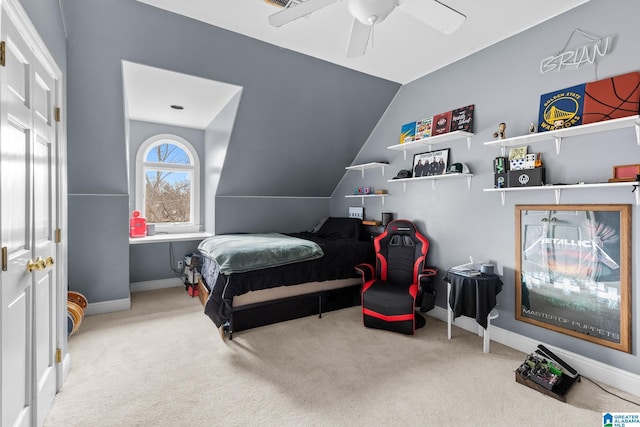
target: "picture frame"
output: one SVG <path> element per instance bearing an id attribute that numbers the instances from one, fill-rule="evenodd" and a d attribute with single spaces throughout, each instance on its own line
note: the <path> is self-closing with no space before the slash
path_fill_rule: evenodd
<path id="1" fill-rule="evenodd" d="M 521 146 L 517 147 L 511 147 L 509 151 L 509 155 L 508 159 L 510 160 L 519 159 L 524 159 L 526 156 L 528 147 L 526 146 Z"/>
<path id="2" fill-rule="evenodd" d="M 631 353 L 631 204 L 600 204 L 596 205 L 515 205 L 516 269 L 516 319 L 525 322 L 624 352 Z"/>
<path id="3" fill-rule="evenodd" d="M 435 151 L 414 154 L 412 171 L 414 178 L 429 176 L 436 176 L 445 174 L 448 168 L 449 148 Z"/>

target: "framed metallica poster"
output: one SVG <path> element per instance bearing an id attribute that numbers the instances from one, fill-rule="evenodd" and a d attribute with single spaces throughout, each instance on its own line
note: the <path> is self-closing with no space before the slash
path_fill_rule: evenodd
<path id="1" fill-rule="evenodd" d="M 625 352 L 631 352 L 631 307 L 630 303 L 631 283 L 631 205 L 604 205 L 517 205 L 515 210 L 516 234 L 516 319 L 522 321 Z"/>

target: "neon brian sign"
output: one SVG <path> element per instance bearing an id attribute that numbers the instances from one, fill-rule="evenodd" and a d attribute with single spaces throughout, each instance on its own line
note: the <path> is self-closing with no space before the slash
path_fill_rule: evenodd
<path id="1" fill-rule="evenodd" d="M 559 72 L 570 68 L 577 69 L 586 64 L 592 64 L 596 63 L 613 50 L 613 46 L 614 36 L 612 35 L 602 37 L 590 34 L 576 28 L 572 33 L 564 48 L 557 54 L 544 58 L 540 64 L 540 72 L 545 73 L 555 71 Z M 577 31 L 591 42 L 575 48 L 566 49 L 572 37 Z"/>

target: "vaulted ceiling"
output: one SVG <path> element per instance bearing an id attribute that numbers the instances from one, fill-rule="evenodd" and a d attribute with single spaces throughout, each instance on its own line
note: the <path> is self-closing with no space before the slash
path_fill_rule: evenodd
<path id="1" fill-rule="evenodd" d="M 262 0 L 193 0 L 185 1 L 163 0 L 136 0 L 143 3 L 218 27 L 367 74 L 402 84 L 410 82 L 584 3 L 590 0 L 547 0 L 527 1 L 495 0 L 447 0 L 443 2 L 465 15 L 464 23 L 453 34 L 445 35 L 410 15 L 394 11 L 382 22 L 375 27 L 373 38 L 365 54 L 356 58 L 347 58 L 345 54 L 352 18 L 347 9 L 347 0 L 340 0 L 303 18 L 277 28 L 268 24 L 268 17 L 281 9 Z M 213 82 L 148 67 L 131 64 L 123 68 L 127 98 L 129 118 L 186 127 L 203 129 L 239 88 L 220 82 Z M 183 112 L 167 109 L 170 104 L 186 105 L 189 111 Z"/>
<path id="2" fill-rule="evenodd" d="M 585 0 L 547 0 L 525 1 L 501 0 L 439 0 L 443 3 L 465 15 L 466 19 L 457 31 L 449 35 L 443 34 L 411 15 L 393 10 L 384 21 L 375 26 L 373 44 L 362 57 L 346 58 L 345 51 L 352 22 L 352 18 L 347 8 L 347 0 L 338 1 L 305 17 L 277 28 L 268 24 L 268 16 L 282 10 L 262 0 L 192 0 L 186 1 L 164 0 L 138 0 L 138 1 L 201 21 L 291 50 L 302 53 L 375 76 L 403 84 L 407 83 L 503 40 L 589 1 Z M 419 0 L 430 3 L 435 0 Z"/>

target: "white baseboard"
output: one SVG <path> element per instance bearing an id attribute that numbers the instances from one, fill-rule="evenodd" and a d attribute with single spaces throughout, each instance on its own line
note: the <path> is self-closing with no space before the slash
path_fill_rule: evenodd
<path id="1" fill-rule="evenodd" d="M 130 292 L 136 292 L 167 288 L 174 287 L 185 286 L 181 279 L 176 277 L 177 278 L 162 279 L 158 280 L 135 282 L 130 283 Z"/>
<path id="2" fill-rule="evenodd" d="M 94 315 L 107 313 L 126 310 L 130 310 L 131 303 L 130 298 L 124 298 L 126 299 L 113 300 L 94 303 L 89 303 L 85 312 L 85 315 Z M 165 279 L 150 281 L 136 282 L 130 283 L 130 292 L 136 292 L 175 287 L 184 286 L 180 278 L 171 278 L 169 279 Z"/>
<path id="3" fill-rule="evenodd" d="M 131 305 L 130 298 L 125 298 L 123 299 L 106 301 L 94 303 L 89 303 L 85 312 L 85 315 L 94 315 L 107 313 L 119 311 L 129 310 Z"/>
<path id="4" fill-rule="evenodd" d="M 640 396 L 640 375 L 625 371 L 565 350 L 532 339 L 510 331 L 490 325 L 489 330 L 489 336 L 491 340 L 527 354 L 533 352 L 540 343 L 548 348 L 573 367 L 582 375 L 600 383 L 608 385 L 636 396 Z M 478 325 L 475 320 L 467 317 L 458 317 L 452 325 L 476 334 L 478 330 Z M 441 321 L 447 322 L 447 310 L 438 306 L 427 314 Z"/>

